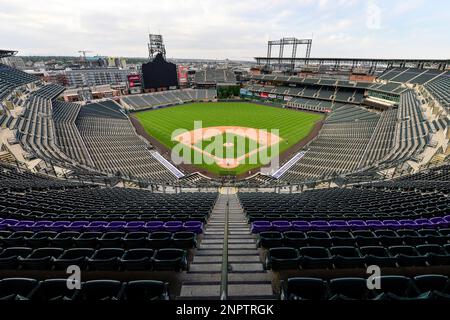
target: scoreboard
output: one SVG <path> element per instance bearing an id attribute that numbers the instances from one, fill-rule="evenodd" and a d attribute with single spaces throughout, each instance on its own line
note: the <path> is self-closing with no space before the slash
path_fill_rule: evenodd
<path id="1" fill-rule="evenodd" d="M 131 94 L 141 93 L 142 91 L 142 83 L 141 76 L 138 74 L 131 74 L 127 76 L 128 80 L 128 87 Z"/>

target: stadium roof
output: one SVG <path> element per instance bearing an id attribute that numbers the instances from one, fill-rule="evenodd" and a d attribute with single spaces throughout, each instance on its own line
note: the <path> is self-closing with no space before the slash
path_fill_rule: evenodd
<path id="1" fill-rule="evenodd" d="M 10 50 L 4 50 L 0 49 L 0 58 L 11 56 L 12 56 L 18 53 L 18 51 Z"/>
<path id="2" fill-rule="evenodd" d="M 398 67 L 413 66 L 418 68 L 422 68 L 426 65 L 435 65 L 440 69 L 444 70 L 450 66 L 450 59 L 388 59 L 366 58 L 324 58 L 280 57 L 254 57 L 258 65 L 270 64 L 273 62 L 283 64 L 296 63 L 309 64 L 332 65 L 338 65 L 342 66 L 347 65 L 355 66 L 379 65 L 386 65 L 394 67 Z"/>

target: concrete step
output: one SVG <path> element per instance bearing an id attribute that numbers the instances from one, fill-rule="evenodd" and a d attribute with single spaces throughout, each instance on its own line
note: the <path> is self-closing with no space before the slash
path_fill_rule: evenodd
<path id="1" fill-rule="evenodd" d="M 229 266 L 229 270 L 231 270 L 231 272 L 249 272 L 264 271 L 264 269 L 262 263 L 258 262 L 260 263 L 230 263 Z"/>
<path id="2" fill-rule="evenodd" d="M 264 297 L 271 296 L 275 293 L 273 293 L 272 284 L 244 284 L 228 284 L 228 297 L 238 297 L 242 298 L 251 297 L 263 296 Z"/>
<path id="3" fill-rule="evenodd" d="M 231 262 L 243 263 L 252 262 L 261 262 L 261 260 L 259 256 L 253 255 L 248 255 L 250 256 L 244 255 L 229 255 L 228 257 L 228 261 Z M 195 259 L 194 260 L 195 262 Z"/>
<path id="4" fill-rule="evenodd" d="M 222 268 L 222 264 L 220 263 L 194 263 L 190 265 L 189 272 L 221 272 Z"/>
<path id="5" fill-rule="evenodd" d="M 201 263 L 222 263 L 223 258 L 222 255 L 212 256 L 200 256 L 196 255 L 195 257 L 194 255 L 193 263 L 190 265 Z"/>
<path id="6" fill-rule="evenodd" d="M 195 298 L 203 297 L 205 298 L 218 299 L 220 296 L 220 284 L 208 285 L 207 285 L 186 284 L 184 282 L 181 289 L 180 298 L 190 298 L 188 297 Z"/>

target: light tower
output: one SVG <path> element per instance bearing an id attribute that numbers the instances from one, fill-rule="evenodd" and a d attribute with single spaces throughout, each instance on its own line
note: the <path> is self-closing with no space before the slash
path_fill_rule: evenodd
<path id="1" fill-rule="evenodd" d="M 149 59 L 151 60 L 159 53 L 163 55 L 164 59 L 166 58 L 166 53 L 165 46 L 164 44 L 162 35 L 156 34 L 149 34 L 149 44 L 148 42 Z"/>

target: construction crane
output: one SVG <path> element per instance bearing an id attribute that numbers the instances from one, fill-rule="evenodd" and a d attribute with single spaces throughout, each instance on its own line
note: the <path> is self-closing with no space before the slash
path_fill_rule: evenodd
<path id="1" fill-rule="evenodd" d="M 82 53 L 83 55 L 83 61 L 86 62 L 86 53 L 93 52 L 89 50 L 79 50 L 78 53 Z"/>
<path id="2" fill-rule="evenodd" d="M 86 53 L 93 52 L 89 50 L 79 50 L 78 53 L 82 53 L 83 54 L 83 58 L 82 61 L 84 65 L 84 67 L 87 67 L 86 54 Z M 88 87 L 92 95 L 92 86 L 89 78 L 87 81 L 87 83 Z"/>

